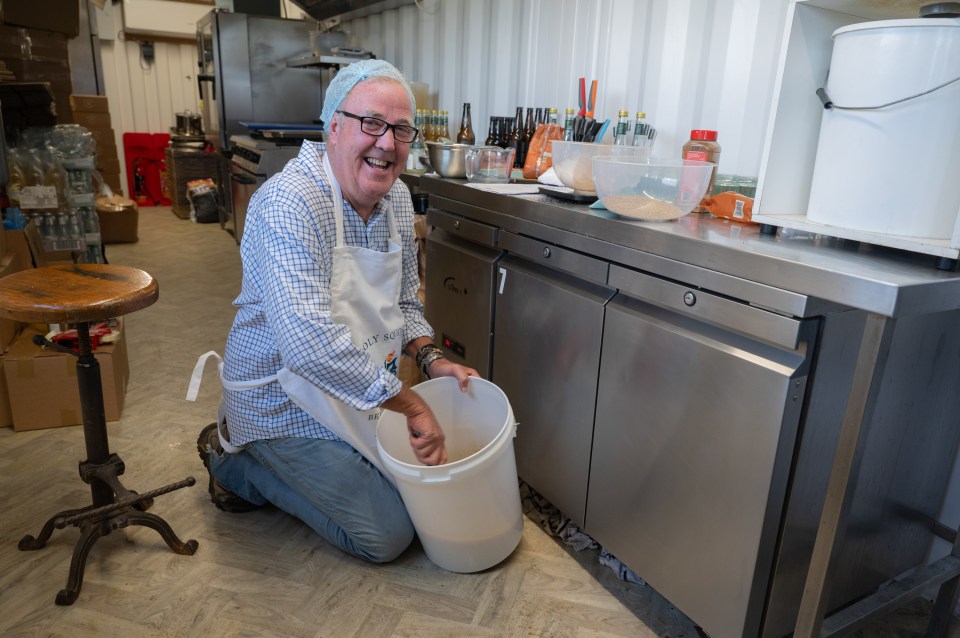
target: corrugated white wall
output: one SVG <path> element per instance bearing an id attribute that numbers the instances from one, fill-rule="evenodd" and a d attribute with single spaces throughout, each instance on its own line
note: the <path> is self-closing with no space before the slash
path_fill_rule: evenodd
<path id="1" fill-rule="evenodd" d="M 516 106 L 557 106 L 562 121 L 564 108 L 577 106 L 578 79 L 599 80 L 595 116 L 615 119 L 618 109 L 643 110 L 659 132 L 654 154 L 661 157 L 678 156 L 691 128 L 717 128 L 722 149 L 721 168 L 723 172 L 757 176 L 788 1 L 784 0 L 420 0 L 416 3 L 347 22 L 342 25 L 357 37 L 359 45 L 396 64 L 410 79 L 430 85 L 432 107 L 451 111 L 451 129 L 457 129 L 463 101 L 471 102 L 476 134 L 483 139 L 491 115 L 513 115 Z"/>
<path id="2" fill-rule="evenodd" d="M 432 107 L 451 111 L 451 128 L 457 129 L 463 101 L 471 101 L 475 132 L 484 139 L 490 115 L 513 115 L 516 106 L 557 106 L 562 120 L 565 107 L 577 107 L 577 78 L 598 79 L 596 116 L 615 118 L 618 109 L 644 110 L 659 132 L 654 154 L 663 157 L 677 156 L 692 128 L 716 128 L 722 145 L 721 172 L 755 176 L 758 172 L 788 0 L 419 0 L 415 3 L 343 23 L 357 38 L 357 44 L 396 64 L 410 79 L 430 86 Z M 179 111 L 199 109 L 196 85 L 196 53 L 193 45 L 156 43 L 154 64 L 144 65 L 136 41 L 102 41 L 104 78 L 121 149 L 121 132 L 167 132 Z M 295 19 L 304 14 L 287 2 L 286 14 Z"/>

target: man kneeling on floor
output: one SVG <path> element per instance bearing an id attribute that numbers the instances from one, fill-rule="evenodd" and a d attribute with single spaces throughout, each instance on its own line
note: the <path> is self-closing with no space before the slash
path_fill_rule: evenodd
<path id="1" fill-rule="evenodd" d="M 414 529 L 401 498 L 376 453 L 375 431 L 381 408 L 405 414 L 410 443 L 418 460 L 428 466 L 447 462 L 444 434 L 428 406 L 395 376 L 402 351 L 415 358 L 426 377 L 455 376 L 462 391 L 477 372 L 442 358 L 415 292 L 419 287 L 411 196 L 398 177 L 405 166 L 410 144 L 416 138 L 414 94 L 398 70 L 382 60 L 363 60 L 341 69 L 327 90 L 321 117 L 327 129 L 327 144 L 305 141 L 297 157 L 259 188 L 250 201 L 241 245 L 242 289 L 234 304 L 238 311 L 227 339 L 221 378 L 224 387 L 219 430 L 215 423 L 202 430 L 197 446 L 210 475 L 210 496 L 219 509 L 239 513 L 270 503 L 305 522 L 323 538 L 347 552 L 374 562 L 392 561 L 413 541 Z"/>

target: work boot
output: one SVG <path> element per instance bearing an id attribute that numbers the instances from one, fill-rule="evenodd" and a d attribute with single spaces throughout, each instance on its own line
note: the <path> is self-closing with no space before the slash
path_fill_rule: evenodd
<path id="1" fill-rule="evenodd" d="M 208 490 L 212 501 L 217 508 L 223 511 L 234 513 L 248 512 L 259 508 L 259 506 L 245 500 L 228 489 L 218 480 L 214 476 L 210 468 L 209 456 L 213 454 L 222 455 L 223 451 L 219 439 L 216 421 L 203 428 L 197 440 L 197 446 L 200 457 L 209 475 Z"/>

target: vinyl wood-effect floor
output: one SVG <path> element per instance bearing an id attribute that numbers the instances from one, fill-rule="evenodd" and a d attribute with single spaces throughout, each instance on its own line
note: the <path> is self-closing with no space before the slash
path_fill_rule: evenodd
<path id="1" fill-rule="evenodd" d="M 620 581 L 592 549 L 576 553 L 527 519 L 519 549 L 503 563 L 477 575 L 452 574 L 433 566 L 416 542 L 394 564 L 368 565 L 331 547 L 296 520 L 274 509 L 233 516 L 213 508 L 206 491 L 206 473 L 194 449 L 200 427 L 214 420 L 219 391 L 211 368 L 196 404 L 184 400 L 188 379 L 198 355 L 210 349 L 222 351 L 240 281 L 239 256 L 233 238 L 214 224 L 199 225 L 178 218 L 165 207 L 140 210 L 140 242 L 107 247 L 110 262 L 142 268 L 158 278 L 161 296 L 155 305 L 126 317 L 131 377 L 121 420 L 109 424 L 111 450 L 122 456 L 127 469 L 123 479 L 128 488 L 142 492 L 194 475 L 198 485 L 159 497 L 151 511 L 165 518 L 183 540 L 196 539 L 200 547 L 194 556 L 174 555 L 151 528 L 131 527 L 99 540 L 90 553 L 80 597 L 71 607 L 55 606 L 53 597 L 65 584 L 77 529 L 56 530 L 45 548 L 34 552 L 18 552 L 17 541 L 25 534 L 36 534 L 50 514 L 89 503 L 89 489 L 78 477 L 77 464 L 84 450 L 80 426 L 20 433 L 0 427 L 0 636 L 111 637 L 249 636 L 572 637 L 654 636 L 691 637 L 700 635 L 694 624 L 649 587 Z M 920 637 L 930 605 L 920 600 L 862 632 L 860 636 Z"/>

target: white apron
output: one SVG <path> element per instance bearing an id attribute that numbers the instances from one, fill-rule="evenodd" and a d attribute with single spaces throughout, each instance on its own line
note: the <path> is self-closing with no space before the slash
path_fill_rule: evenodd
<path id="1" fill-rule="evenodd" d="M 384 211 L 390 234 L 387 252 L 347 245 L 344 231 L 342 197 L 339 185 L 324 153 L 323 168 L 331 184 L 335 210 L 336 244 L 333 250 L 331 280 L 331 316 L 334 323 L 342 324 L 349 328 L 354 345 L 364 351 L 375 362 L 396 375 L 402 350 L 404 319 L 399 304 L 402 276 L 402 245 L 389 202 Z M 376 430 L 382 409 L 359 411 L 333 398 L 315 385 L 284 367 L 274 375 L 256 380 L 241 382 L 231 382 L 222 379 L 223 360 L 213 351 L 200 356 L 194 371 L 187 396 L 187 400 L 195 400 L 206 360 L 212 355 L 216 358 L 223 387 L 232 390 L 247 390 L 278 381 L 285 392 L 298 406 L 340 437 L 381 470 L 382 474 L 393 482 L 393 477 L 385 468 L 377 451 Z M 225 451 L 232 453 L 242 449 L 225 441 L 221 431 L 220 440 Z M 218 423 L 224 422 L 220 414 Z"/>

